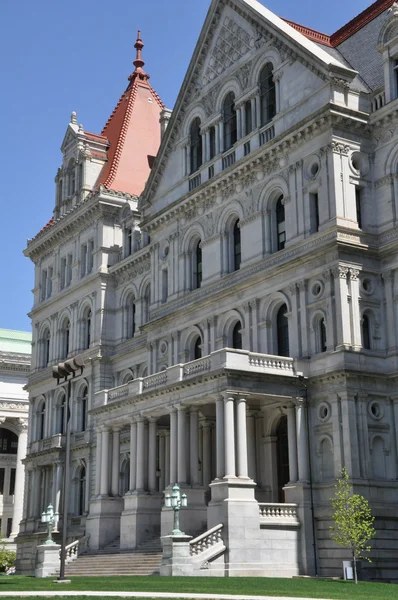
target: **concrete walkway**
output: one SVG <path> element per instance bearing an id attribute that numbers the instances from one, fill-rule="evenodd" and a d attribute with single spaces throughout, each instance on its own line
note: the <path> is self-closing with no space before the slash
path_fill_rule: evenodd
<path id="1" fill-rule="evenodd" d="M 19 592 L 10 590 L 10 592 L 0 592 L 0 597 L 55 597 L 59 596 L 66 597 L 82 596 L 107 598 L 105 597 L 138 598 L 156 598 L 198 600 L 315 600 L 308 598 L 272 597 L 268 596 L 248 595 L 238 595 L 206 594 L 188 593 L 154 592 L 123 592 L 101 591 L 89 592 L 91 591 L 68 591 L 61 586 L 58 591 L 30 591 Z"/>

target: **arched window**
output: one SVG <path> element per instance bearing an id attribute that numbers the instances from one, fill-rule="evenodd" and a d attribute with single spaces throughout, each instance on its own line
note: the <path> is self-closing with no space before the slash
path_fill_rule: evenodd
<path id="1" fill-rule="evenodd" d="M 39 406 L 37 416 L 38 417 L 37 424 L 38 425 L 37 430 L 37 439 L 40 440 L 44 439 L 45 433 L 45 421 L 46 409 L 46 405 L 45 401 L 42 401 Z"/>
<path id="2" fill-rule="evenodd" d="M 126 458 L 122 463 L 120 474 L 120 480 L 119 493 L 121 497 L 128 493 L 130 486 L 130 460 Z"/>
<path id="3" fill-rule="evenodd" d="M 239 219 L 235 221 L 232 232 L 233 242 L 233 259 L 232 270 L 235 271 L 239 270 L 241 265 L 241 238 L 240 223 Z"/>
<path id="4" fill-rule="evenodd" d="M 43 367 L 47 367 L 50 359 L 50 330 L 46 329 L 43 334 L 42 343 L 42 349 L 41 366 Z"/>
<path id="5" fill-rule="evenodd" d="M 370 324 L 370 320 L 368 314 L 364 314 L 362 318 L 362 345 L 364 349 L 371 349 L 371 343 Z"/>
<path id="6" fill-rule="evenodd" d="M 224 100 L 223 107 L 224 140 L 224 146 L 223 150 L 226 151 L 230 149 L 237 141 L 237 119 L 235 105 L 235 96 L 233 92 L 229 92 Z"/>
<path id="7" fill-rule="evenodd" d="M 276 215 L 276 224 L 277 246 L 277 250 L 283 250 L 285 247 L 286 236 L 285 221 L 285 210 L 283 202 L 283 196 L 280 196 L 276 204 L 276 209 L 275 207 Z"/>
<path id="8" fill-rule="evenodd" d="M 192 174 L 200 168 L 202 164 L 202 144 L 201 125 L 201 121 L 197 116 L 193 121 L 190 128 L 190 173 Z"/>
<path id="9" fill-rule="evenodd" d="M 85 431 L 87 427 L 87 421 L 88 399 L 88 387 L 85 385 L 81 392 L 80 400 L 79 421 L 80 421 L 79 426 L 80 431 Z"/>
<path id="10" fill-rule="evenodd" d="M 196 360 L 202 358 L 202 342 L 200 337 L 198 336 L 195 341 L 193 350 L 194 360 Z"/>
<path id="11" fill-rule="evenodd" d="M 130 296 L 127 301 L 126 312 L 126 338 L 130 338 L 134 337 L 135 333 L 136 325 L 136 307 L 135 300 L 134 296 Z"/>
<path id="12" fill-rule="evenodd" d="M 74 160 L 72 158 L 69 162 L 68 169 L 68 196 L 72 196 L 74 194 L 76 185 L 75 166 Z"/>
<path id="13" fill-rule="evenodd" d="M 201 287 L 202 277 L 202 256 L 201 241 L 199 240 L 196 244 L 194 249 L 193 260 L 193 289 L 197 289 Z"/>
<path id="14" fill-rule="evenodd" d="M 259 80 L 260 96 L 260 119 L 261 127 L 272 120 L 276 113 L 276 100 L 275 85 L 273 79 L 273 66 L 271 63 L 267 63 L 261 71 Z"/>
<path id="15" fill-rule="evenodd" d="M 18 436 L 11 431 L 5 428 L 0 428 L 0 454 L 17 454 L 18 442 Z"/>
<path id="16" fill-rule="evenodd" d="M 64 393 L 59 399 L 58 402 L 58 429 L 57 433 L 64 434 L 66 431 L 66 423 L 67 419 L 66 410 L 67 406 L 66 405 L 66 397 Z"/>
<path id="17" fill-rule="evenodd" d="M 277 328 L 277 356 L 289 356 L 289 334 L 288 327 L 287 308 L 286 304 L 283 304 L 278 311 L 277 316 L 276 322 Z"/>
<path id="18" fill-rule="evenodd" d="M 150 308 L 151 294 L 151 290 L 150 285 L 149 283 L 145 289 L 145 290 L 142 301 L 143 302 L 142 309 L 142 322 L 146 324 L 149 320 Z"/>
<path id="19" fill-rule="evenodd" d="M 67 358 L 67 357 L 69 353 L 70 345 L 70 323 L 69 319 L 65 319 L 61 330 L 61 339 L 60 358 L 63 359 Z"/>
<path id="20" fill-rule="evenodd" d="M 242 327 L 241 323 L 238 321 L 235 325 L 232 332 L 232 347 L 235 349 L 242 349 L 243 344 L 242 343 L 242 335 L 241 331 Z"/>
<path id="21" fill-rule="evenodd" d="M 85 311 L 85 315 L 83 319 L 83 349 L 89 349 L 90 347 L 91 341 L 92 319 L 92 312 L 90 308 Z"/>
<path id="22" fill-rule="evenodd" d="M 287 418 L 286 416 L 282 416 L 278 424 L 276 431 L 277 468 L 278 494 L 278 502 L 285 502 L 285 497 L 283 488 L 289 483 L 289 462 L 288 439 L 288 429 Z"/>
<path id="23" fill-rule="evenodd" d="M 78 515 L 83 515 L 85 512 L 85 507 L 86 485 L 86 469 L 83 465 L 80 469 L 78 477 L 78 493 L 77 498 L 78 502 L 77 511 Z"/>
<path id="24" fill-rule="evenodd" d="M 327 351 L 326 327 L 324 318 L 320 318 L 318 325 L 319 347 L 319 352 L 323 353 Z"/>

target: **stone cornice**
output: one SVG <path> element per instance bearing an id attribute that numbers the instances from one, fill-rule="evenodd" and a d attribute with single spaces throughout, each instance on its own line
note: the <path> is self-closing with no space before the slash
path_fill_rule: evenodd
<path id="1" fill-rule="evenodd" d="M 0 352 L 0 370 L 5 370 L 19 372 L 28 374 L 30 370 L 31 359 L 31 355 L 9 352 Z"/>
<path id="2" fill-rule="evenodd" d="M 115 276 L 117 286 L 130 281 L 140 275 L 142 275 L 150 270 L 150 254 L 149 245 L 142 250 L 127 257 L 120 262 L 109 268 L 109 273 Z"/>

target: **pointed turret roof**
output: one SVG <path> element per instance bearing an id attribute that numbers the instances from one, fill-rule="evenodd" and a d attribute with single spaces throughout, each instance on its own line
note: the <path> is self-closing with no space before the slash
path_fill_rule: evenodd
<path id="1" fill-rule="evenodd" d="M 143 44 L 139 30 L 136 43 L 136 58 L 134 62 L 135 70 L 128 78 L 129 83 L 102 131 L 101 135 L 109 140 L 108 161 L 104 166 L 97 182 L 97 187 L 102 185 L 106 188 L 138 196 L 143 191 L 150 172 L 149 157 L 156 156 L 160 143 L 160 113 L 165 107 L 158 95 L 149 83 L 150 76 L 143 69 L 145 63 L 142 58 Z"/>

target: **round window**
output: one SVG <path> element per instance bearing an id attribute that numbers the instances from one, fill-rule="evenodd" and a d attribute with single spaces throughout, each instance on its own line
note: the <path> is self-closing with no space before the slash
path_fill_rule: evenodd
<path id="1" fill-rule="evenodd" d="M 369 278 L 364 278 L 361 282 L 361 286 L 363 291 L 367 294 L 372 294 L 373 292 L 373 283 L 371 279 Z"/>
<path id="2" fill-rule="evenodd" d="M 323 286 L 321 282 L 317 281 L 312 285 L 311 291 L 313 296 L 316 297 L 320 296 L 323 290 Z"/>
<path id="3" fill-rule="evenodd" d="M 329 404 L 325 402 L 323 402 L 319 405 L 318 410 L 318 417 L 320 421 L 324 422 L 328 420 L 331 415 L 331 409 Z"/>
<path id="4" fill-rule="evenodd" d="M 373 419 L 377 420 L 381 419 L 383 415 L 383 411 L 382 407 L 380 403 L 376 401 L 373 401 L 369 403 L 368 407 L 368 411 L 370 415 Z"/>

